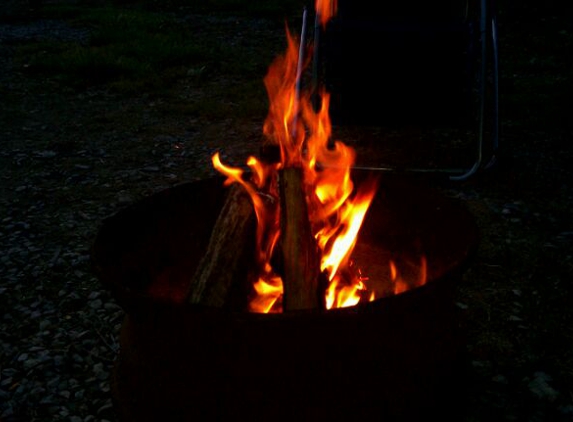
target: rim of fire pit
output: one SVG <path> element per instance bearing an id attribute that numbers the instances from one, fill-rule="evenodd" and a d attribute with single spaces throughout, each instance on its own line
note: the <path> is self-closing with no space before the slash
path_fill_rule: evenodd
<path id="1" fill-rule="evenodd" d="M 150 295 L 145 288 L 157 281 L 146 266 L 163 265 L 157 262 L 165 261 L 167 266 L 179 265 L 186 257 L 184 252 L 175 252 L 176 257 L 167 257 L 172 251 L 165 251 L 153 244 L 137 244 L 142 238 L 153 243 L 149 238 L 150 233 L 162 238 L 166 235 L 183 236 L 165 220 L 183 218 L 186 213 L 199 212 L 212 219 L 201 224 L 201 232 L 208 233 L 218 213 L 212 211 L 221 207 L 224 195 L 223 178 L 219 176 L 186 183 L 160 191 L 126 207 L 103 221 L 91 249 L 92 265 L 97 276 L 104 286 L 110 290 L 122 308 L 128 312 L 147 313 L 153 310 L 176 312 L 193 312 L 211 314 L 240 314 L 242 318 L 266 319 L 306 317 L 310 314 L 337 316 L 374 311 L 378 312 L 383 308 L 399 307 L 405 301 L 416 302 L 438 291 L 452 292 L 470 263 L 477 249 L 479 236 L 477 226 L 472 215 L 458 199 L 447 197 L 418 178 L 401 175 L 383 174 L 381 178 L 379 190 L 366 218 L 359 239 L 363 238 L 364 228 L 388 225 L 392 218 L 421 218 L 415 223 L 424 226 L 423 230 L 432 229 L 424 240 L 427 247 L 439 245 L 439 262 L 435 264 L 434 250 L 428 253 L 428 278 L 425 284 L 395 295 L 386 296 L 370 302 L 362 302 L 355 306 L 322 311 L 304 310 L 264 314 L 245 311 L 233 311 L 184 302 L 178 297 Z M 357 169 L 351 174 L 357 183 L 372 172 Z M 401 234 L 391 233 L 395 237 L 405 236 L 417 231 L 411 227 Z M 389 210 L 390 214 L 405 213 L 412 215 L 385 215 L 371 216 L 375 212 L 382 213 Z M 391 203 L 399 197 L 403 203 L 395 210 L 396 204 Z M 152 265 L 146 257 L 152 257 L 156 262 Z M 207 201 L 202 196 L 192 194 L 200 194 L 209 196 Z M 166 228 L 169 233 L 159 233 Z M 178 215 L 168 215 L 173 211 Z M 391 205 L 385 209 L 384 204 Z"/>

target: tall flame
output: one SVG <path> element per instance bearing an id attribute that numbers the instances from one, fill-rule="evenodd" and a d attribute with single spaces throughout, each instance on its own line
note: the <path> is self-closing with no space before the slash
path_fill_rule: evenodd
<path id="1" fill-rule="evenodd" d="M 256 312 L 276 312 L 281 310 L 282 281 L 271 265 L 274 248 L 280 235 L 280 225 L 278 204 L 277 171 L 281 168 L 294 165 L 302 167 L 311 228 L 321 252 L 321 269 L 330 283 L 325 295 L 326 308 L 352 306 L 359 302 L 366 288 L 357 270 L 352 267 L 350 258 L 360 228 L 376 189 L 375 183 L 366 183 L 356 190 L 350 174 L 355 159 L 355 151 L 339 141 L 331 142 L 331 122 L 329 116 L 329 95 L 322 91 L 320 108 L 315 111 L 309 93 L 297 91 L 299 43 L 287 29 L 287 48 L 285 54 L 277 57 L 270 67 L 264 81 L 270 101 L 270 108 L 263 126 L 263 132 L 268 142 L 280 147 L 281 161 L 275 164 L 264 163 L 251 156 L 247 162 L 252 174 L 250 180 L 246 180 L 243 171 L 222 164 L 218 153 L 213 156 L 213 166 L 227 177 L 226 184 L 241 183 L 252 198 L 257 218 L 257 264 L 258 278 L 253 287 L 254 293 L 250 301 L 250 310 Z"/>
<path id="2" fill-rule="evenodd" d="M 285 53 L 273 61 L 264 80 L 270 103 L 268 114 L 263 126 L 263 132 L 268 143 L 280 149 L 280 162 L 270 164 L 249 156 L 247 164 L 251 171 L 248 179 L 242 170 L 223 165 L 217 152 L 212 159 L 214 167 L 227 177 L 226 184 L 239 183 L 244 186 L 252 199 L 257 218 L 257 250 L 256 265 L 257 276 L 249 306 L 252 312 L 282 312 L 282 279 L 272 266 L 273 253 L 280 235 L 280 214 L 277 181 L 278 170 L 292 165 L 302 168 L 304 178 L 303 182 L 311 229 L 320 250 L 320 269 L 328 281 L 324 301 L 327 309 L 357 305 L 361 300 L 374 300 L 374 293 L 368 293 L 366 278 L 354 264 L 351 258 L 359 231 L 377 188 L 376 180 L 369 180 L 356 187 L 351 177 L 351 169 L 355 162 L 355 151 L 340 141 L 331 142 L 332 128 L 329 113 L 329 95 L 324 91 L 320 93 L 320 107 L 316 110 L 308 92 L 300 90 L 299 80 L 301 65 L 305 68 L 308 63 L 299 63 L 299 42 L 286 28 L 287 48 Z M 316 12 L 324 26 L 336 11 L 336 0 L 316 0 Z M 393 278 L 396 291 L 400 291 L 401 282 L 395 274 Z M 395 265 L 391 263 L 392 271 L 396 274 Z"/>
<path id="3" fill-rule="evenodd" d="M 298 64 L 299 46 L 287 27 L 287 49 L 285 54 L 278 57 L 270 67 L 266 76 L 264 82 L 270 102 L 269 112 L 263 126 L 263 132 L 267 139 L 280 146 L 281 152 L 281 161 L 284 166 L 301 164 L 304 138 L 304 125 L 298 118 L 299 108 L 302 102 L 298 97 L 299 93 L 296 88 L 298 72 Z"/>

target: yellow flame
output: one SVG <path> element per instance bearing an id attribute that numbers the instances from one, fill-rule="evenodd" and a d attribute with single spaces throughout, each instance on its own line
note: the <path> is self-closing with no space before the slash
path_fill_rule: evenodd
<path id="1" fill-rule="evenodd" d="M 338 269 L 338 267 L 348 259 L 349 252 L 351 252 L 356 243 L 358 233 L 371 201 L 373 194 L 358 203 L 343 207 L 341 219 L 341 229 L 334 241 L 329 253 L 323 255 L 321 262 L 321 270 L 326 271 L 329 275 L 329 280 L 332 280 Z M 323 241 L 318 243 L 325 243 Z"/>
<path id="2" fill-rule="evenodd" d="M 335 276 L 328 286 L 325 297 L 325 305 L 327 309 L 340 308 L 348 307 L 357 305 L 360 302 L 361 298 L 360 292 L 366 290 L 364 283 L 360 280 L 353 284 L 342 284 L 340 277 Z M 372 293 L 369 300 L 374 300 Z"/>
<path id="3" fill-rule="evenodd" d="M 236 182 L 244 186 L 252 199 L 257 217 L 257 279 L 253 287 L 255 295 L 249 304 L 252 312 L 275 312 L 281 308 L 282 281 L 272 268 L 271 261 L 274 249 L 280 234 L 280 220 L 276 182 L 278 169 L 290 166 L 301 166 L 304 176 L 304 186 L 309 212 L 309 221 L 321 253 L 321 270 L 325 272 L 330 283 L 325 292 L 326 308 L 356 305 L 363 297 L 374 301 L 373 293 L 368 296 L 364 293 L 367 288 L 358 269 L 350 268 L 350 259 L 359 231 L 376 190 L 376 185 L 370 182 L 361 184 L 356 191 L 351 176 L 351 169 L 355 160 L 355 151 L 339 141 L 331 142 L 331 123 L 328 111 L 330 98 L 326 92 L 322 92 L 320 108 L 316 111 L 308 92 L 297 92 L 298 43 L 287 29 L 288 46 L 285 54 L 274 60 L 264 80 L 270 102 L 270 108 L 263 127 L 263 133 L 270 142 L 280 146 L 281 160 L 275 164 L 264 163 L 251 156 L 247 162 L 252 174 L 249 180 L 245 180 L 244 171 L 222 164 L 218 152 L 212 159 L 214 167 L 227 176 L 226 185 Z M 326 19 L 331 17 L 336 5 L 335 1 L 318 1 L 317 6 Z"/>
<path id="4" fill-rule="evenodd" d="M 266 313 L 272 312 L 277 302 L 281 298 L 283 291 L 282 282 L 279 276 L 273 276 L 267 279 L 260 278 L 254 283 L 253 287 L 257 295 L 249 302 L 249 309 L 251 312 Z M 281 311 L 278 309 L 273 312 Z"/>

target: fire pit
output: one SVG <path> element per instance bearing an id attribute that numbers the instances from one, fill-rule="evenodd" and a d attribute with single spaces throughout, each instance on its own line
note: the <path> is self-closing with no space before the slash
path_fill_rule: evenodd
<path id="1" fill-rule="evenodd" d="M 421 184 L 398 177 L 383 177 L 360 232 L 356 253 L 367 274 L 387 281 L 392 278 L 389 261 L 405 274 L 409 267 L 420 267 L 420 257 L 425 256 L 426 284 L 351 307 L 329 310 L 307 310 L 268 314 L 189 304 L 184 300 L 189 280 L 206 249 L 218 213 L 224 202 L 227 188 L 223 187 L 223 178 L 217 177 L 181 185 L 150 196 L 104 221 L 93 247 L 93 261 L 99 278 L 113 294 L 126 313 L 120 336 L 121 347 L 112 379 L 114 401 L 121 421 L 236 420 L 340 420 L 341 416 L 359 420 L 370 416 L 382 420 L 411 420 L 431 414 L 449 414 L 460 404 L 464 344 L 455 310 L 453 295 L 476 245 L 477 233 L 473 218 L 462 205 Z M 364 172 L 353 170 L 353 178 L 365 178 Z"/>
<path id="2" fill-rule="evenodd" d="M 93 247 L 94 266 L 101 281 L 111 290 L 127 314 L 120 335 L 121 350 L 113 373 L 113 396 L 121 421 L 258 420 L 360 420 L 373 417 L 384 420 L 411 420 L 453 412 L 460 401 L 463 346 L 452 296 L 476 243 L 476 228 L 470 214 L 458 203 L 412 181 L 358 170 L 354 167 L 355 151 L 331 137 L 328 94 L 322 91 L 318 108 L 303 86 L 301 75 L 305 62 L 305 42 L 299 42 L 287 31 L 288 51 L 273 62 L 264 80 L 270 100 L 269 114 L 263 126 L 265 141 L 261 147 L 261 159 L 251 156 L 247 161 L 250 172 L 223 164 L 218 153 L 212 157 L 214 167 L 224 175 L 175 187 L 151 196 L 105 221 Z M 331 2 L 320 12 L 330 16 Z"/>

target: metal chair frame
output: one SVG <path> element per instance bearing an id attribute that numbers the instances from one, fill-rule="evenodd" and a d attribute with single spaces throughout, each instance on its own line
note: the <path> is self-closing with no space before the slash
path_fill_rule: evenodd
<path id="1" fill-rule="evenodd" d="M 494 166 L 497 161 L 499 146 L 499 94 L 498 81 L 499 77 L 498 50 L 498 38 L 497 19 L 494 0 L 475 0 L 477 9 L 477 22 L 472 21 L 478 28 L 477 44 L 478 69 L 477 82 L 477 133 L 473 164 L 468 168 L 447 168 L 435 169 L 413 168 L 406 169 L 406 171 L 422 173 L 441 173 L 446 175 L 450 180 L 457 181 L 467 180 L 478 173 Z M 315 87 L 320 84 L 318 68 L 320 60 L 319 49 L 321 34 L 323 30 L 320 24 L 318 14 L 315 14 L 314 25 L 314 49 L 312 82 Z M 394 171 L 393 167 L 369 167 L 370 170 L 383 171 Z M 303 21 L 303 35 L 307 32 L 306 17 Z M 468 0 L 468 11 L 470 0 Z"/>

